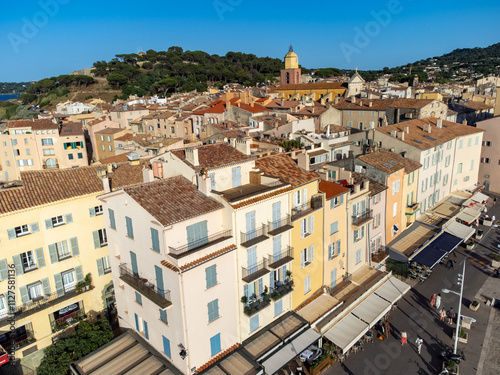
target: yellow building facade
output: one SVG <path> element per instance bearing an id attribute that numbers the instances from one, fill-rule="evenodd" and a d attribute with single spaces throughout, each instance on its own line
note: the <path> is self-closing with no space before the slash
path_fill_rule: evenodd
<path id="1" fill-rule="evenodd" d="M 404 224 L 403 230 L 405 229 L 415 222 L 417 216 L 420 209 L 420 205 L 417 201 L 418 187 L 418 175 L 421 164 L 414 162 L 411 166 L 407 166 L 405 169 L 404 181 L 402 186 L 403 204 L 405 208 L 402 212 L 402 217 L 401 222 L 403 226 Z"/>

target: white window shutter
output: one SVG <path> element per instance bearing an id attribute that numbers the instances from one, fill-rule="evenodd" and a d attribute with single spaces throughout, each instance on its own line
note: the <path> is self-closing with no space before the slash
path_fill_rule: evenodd
<path id="1" fill-rule="evenodd" d="M 314 244 L 310 246 L 311 256 L 311 262 L 315 261 L 314 260 Z"/>
<path id="2" fill-rule="evenodd" d="M 311 234 L 314 233 L 314 215 L 310 217 L 310 226 Z"/>

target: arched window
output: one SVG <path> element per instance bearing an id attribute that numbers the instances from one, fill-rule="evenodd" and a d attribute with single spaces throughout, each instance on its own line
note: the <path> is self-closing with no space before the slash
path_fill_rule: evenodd
<path id="1" fill-rule="evenodd" d="M 57 166 L 56 160 L 52 158 L 50 158 L 46 160 L 46 168 L 56 168 Z"/>

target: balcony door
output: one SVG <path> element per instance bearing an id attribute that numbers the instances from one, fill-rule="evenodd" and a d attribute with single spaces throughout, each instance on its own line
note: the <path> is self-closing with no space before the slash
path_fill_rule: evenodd
<path id="1" fill-rule="evenodd" d="M 188 249 L 191 250 L 198 247 L 208 243 L 208 236 L 207 221 L 204 221 L 191 225 L 187 227 L 187 233 Z"/>

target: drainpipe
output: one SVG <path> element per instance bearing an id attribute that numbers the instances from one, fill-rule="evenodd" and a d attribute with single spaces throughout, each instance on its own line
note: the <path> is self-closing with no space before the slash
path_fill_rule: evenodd
<path id="1" fill-rule="evenodd" d="M 185 346 L 187 350 L 189 347 L 189 343 L 187 326 L 186 317 L 186 310 L 184 296 L 184 289 L 182 273 L 180 272 L 177 274 L 179 275 L 180 293 L 180 299 L 182 311 L 182 322 L 184 330 L 185 340 Z M 188 351 L 188 355 L 186 357 L 186 368 L 188 373 L 190 372 L 191 366 L 189 353 Z"/>
<path id="2" fill-rule="evenodd" d="M 372 265 L 371 254 L 371 247 L 370 245 L 371 241 L 370 226 L 368 223 L 367 228 L 367 240 L 366 238 L 367 244 L 368 263 L 369 267 L 370 266 Z M 371 199 L 369 197 L 368 204 L 368 210 L 370 210 L 370 203 Z M 373 211 L 372 214 L 373 216 Z"/>
<path id="3" fill-rule="evenodd" d="M 351 229 L 352 231 L 352 222 L 349 221 L 349 205 L 348 196 L 350 196 L 350 194 L 346 194 L 346 208 L 347 224 L 347 228 L 348 228 L 346 236 L 346 249 L 345 254 L 346 252 L 345 269 L 346 269 L 345 274 L 348 274 L 349 266 L 349 250 L 348 252 L 349 246 L 349 233 Z"/>

